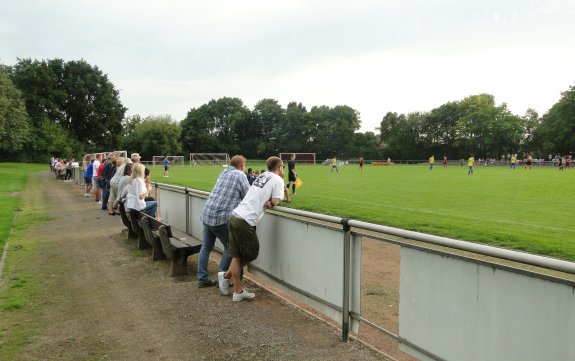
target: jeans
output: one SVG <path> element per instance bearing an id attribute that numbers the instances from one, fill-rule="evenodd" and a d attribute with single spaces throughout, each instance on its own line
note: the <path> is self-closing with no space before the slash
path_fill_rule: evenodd
<path id="1" fill-rule="evenodd" d="M 103 179 L 101 179 L 102 191 L 102 205 L 101 209 L 105 211 L 108 207 L 107 208 L 110 192 L 110 185 L 109 180 Z"/>
<path id="2" fill-rule="evenodd" d="M 152 217 L 156 217 L 157 206 L 157 202 L 155 201 L 146 201 L 146 207 L 140 211 Z"/>
<path id="3" fill-rule="evenodd" d="M 204 222 L 202 246 L 199 255 L 197 278 L 198 282 L 204 282 L 208 281 L 208 274 L 207 270 L 209 255 L 214 248 L 216 237 L 220 240 L 224 247 L 224 250 L 219 267 L 219 271 L 223 272 L 227 271 L 231 263 L 231 259 L 227 251 L 229 235 L 228 230 L 228 223 L 215 226 L 208 226 Z"/>

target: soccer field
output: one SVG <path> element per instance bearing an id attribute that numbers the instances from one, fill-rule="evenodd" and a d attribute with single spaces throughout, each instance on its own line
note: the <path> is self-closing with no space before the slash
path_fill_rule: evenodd
<path id="1" fill-rule="evenodd" d="M 467 167 L 453 166 L 445 169 L 439 164 L 430 172 L 427 164 L 408 166 L 380 166 L 366 165 L 361 173 L 354 165 L 341 166 L 337 175 L 329 166 L 297 164 L 296 170 L 303 183 L 292 200 L 290 207 L 343 217 L 458 239 L 493 245 L 575 261 L 575 228 L 572 221 L 575 211 L 574 194 L 575 170 L 560 171 L 555 167 L 534 167 L 530 172 L 519 167 L 514 170 L 503 167 L 475 166 L 475 175 L 467 176 Z M 163 178 L 163 167 L 152 168 L 152 180 L 162 183 L 169 183 L 207 191 L 211 190 L 222 168 L 215 166 L 189 167 L 171 167 L 169 178 Z M 264 169 L 263 163 L 248 162 L 247 168 Z"/>

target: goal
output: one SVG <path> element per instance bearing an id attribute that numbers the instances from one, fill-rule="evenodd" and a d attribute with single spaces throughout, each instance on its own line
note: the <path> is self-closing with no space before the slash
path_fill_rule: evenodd
<path id="1" fill-rule="evenodd" d="M 295 155 L 295 161 L 298 163 L 311 164 L 315 164 L 316 158 L 316 154 L 314 153 L 297 153 L 293 152 L 295 153 L 279 153 L 279 156 L 282 161 L 286 162 L 290 160 L 292 155 Z"/>
<path id="2" fill-rule="evenodd" d="M 184 156 L 167 156 L 169 163 L 170 161 L 170 166 L 183 166 L 184 164 Z M 153 156 L 152 163 L 153 166 L 162 166 L 165 156 Z"/>
<path id="3" fill-rule="evenodd" d="M 226 153 L 190 153 L 190 166 L 205 165 L 229 165 L 230 161 L 230 156 Z"/>

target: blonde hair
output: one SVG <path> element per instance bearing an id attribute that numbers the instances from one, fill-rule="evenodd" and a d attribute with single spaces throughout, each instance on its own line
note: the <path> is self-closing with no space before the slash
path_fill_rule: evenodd
<path id="1" fill-rule="evenodd" d="M 129 184 L 132 184 L 135 179 L 138 178 L 144 178 L 144 174 L 145 168 L 143 164 L 139 163 L 135 163 L 132 169 L 132 173 L 130 178 L 129 180 Z"/>

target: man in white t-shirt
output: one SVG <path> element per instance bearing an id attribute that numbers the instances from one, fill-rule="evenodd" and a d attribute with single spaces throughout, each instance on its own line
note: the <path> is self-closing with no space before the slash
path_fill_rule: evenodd
<path id="1" fill-rule="evenodd" d="M 227 295 L 231 276 L 234 286 L 233 302 L 254 299 L 255 294 L 247 292 L 242 286 L 241 277 L 242 268 L 250 262 L 257 258 L 259 251 L 259 242 L 256 232 L 256 225 L 264 215 L 265 208 L 270 208 L 278 204 L 284 198 L 284 166 L 282 160 L 277 157 L 269 157 L 266 162 L 268 170 L 255 179 L 242 201 L 233 211 L 228 223 L 229 231 L 228 252 L 232 259 L 228 272 L 218 272 L 218 285 L 222 294 Z"/>

